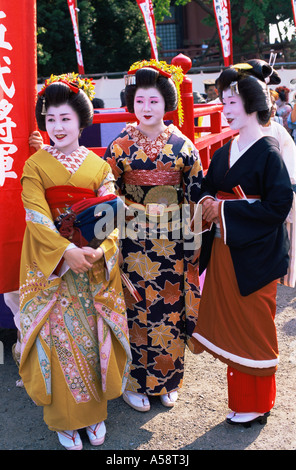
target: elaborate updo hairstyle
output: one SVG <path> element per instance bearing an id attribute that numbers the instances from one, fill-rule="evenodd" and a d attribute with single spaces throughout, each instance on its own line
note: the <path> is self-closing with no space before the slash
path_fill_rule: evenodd
<path id="1" fill-rule="evenodd" d="M 36 104 L 35 113 L 38 126 L 41 131 L 46 131 L 44 108 L 47 110 L 50 106 L 59 106 L 63 104 L 68 104 L 78 115 L 80 122 L 80 128 L 82 129 L 91 125 L 93 118 L 93 107 L 91 101 L 83 90 L 77 88 L 74 92 L 66 83 L 60 82 L 55 82 L 50 84 L 46 87 L 42 96 L 39 96 Z"/>
<path id="2" fill-rule="evenodd" d="M 257 112 L 257 116 L 258 122 L 262 125 L 268 124 L 271 112 L 271 103 L 269 90 L 265 82 L 256 77 L 253 69 L 236 68 L 236 65 L 223 71 L 216 81 L 216 87 L 217 87 L 220 99 L 222 102 L 222 92 L 229 88 L 242 97 L 244 108 L 247 114 Z M 262 70 L 262 78 L 266 75 Z"/>
<path id="3" fill-rule="evenodd" d="M 272 68 L 268 63 L 261 59 L 252 59 L 245 62 L 248 64 L 252 66 L 253 67 L 252 74 L 252 75 L 256 76 L 260 80 L 265 82 L 269 85 L 277 85 L 281 83 L 281 79 L 277 71 Z"/>
<path id="4" fill-rule="evenodd" d="M 160 72 L 152 68 L 148 67 L 144 67 L 136 71 L 135 76 L 135 84 L 127 84 L 125 90 L 125 95 L 126 105 L 129 112 L 134 113 L 134 100 L 136 91 L 138 88 L 142 88 L 146 89 L 151 88 L 155 88 L 160 92 L 164 99 L 165 103 L 165 112 L 173 111 L 177 108 L 178 102 L 178 97 L 176 88 L 171 78 L 168 78 L 160 74 Z"/>

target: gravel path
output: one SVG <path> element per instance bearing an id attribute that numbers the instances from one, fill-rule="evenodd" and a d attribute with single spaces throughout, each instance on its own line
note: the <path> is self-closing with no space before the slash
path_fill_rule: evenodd
<path id="1" fill-rule="evenodd" d="M 81 434 L 85 450 L 103 450 L 101 462 L 124 465 L 127 461 L 113 461 L 121 455 L 118 451 L 130 451 L 126 455 L 143 457 L 146 453 L 137 451 L 166 451 L 172 463 L 178 463 L 178 466 L 187 466 L 188 462 L 173 462 L 182 455 L 189 455 L 191 460 L 197 455 L 196 450 L 296 450 L 296 435 L 295 431 L 296 415 L 295 395 L 296 386 L 296 290 L 279 285 L 278 292 L 278 306 L 276 318 L 280 353 L 280 363 L 277 374 L 277 400 L 266 425 L 262 426 L 258 423 L 247 429 L 240 426 L 230 426 L 225 421 L 225 416 L 229 411 L 227 402 L 226 366 L 206 353 L 196 356 L 187 351 L 186 356 L 186 368 L 183 387 L 179 395 L 179 399 L 175 407 L 171 409 L 164 408 L 157 397 L 151 399 L 151 410 L 145 414 L 133 410 L 119 398 L 109 403 L 109 414 L 106 422 L 107 432 L 105 443 L 101 446 L 96 448 L 90 445 L 83 430 Z M 35 406 L 23 388 L 16 387 L 18 372 L 11 355 L 11 347 L 15 340 L 16 330 L 0 330 L 0 340 L 4 346 L 4 364 L 0 364 L 0 397 L 0 450 L 58 450 L 62 449 L 54 432 L 49 431 L 42 418 L 42 408 Z M 155 463 L 157 469 L 162 462 L 150 460 L 146 465 Z M 128 461 L 129 468 L 136 467 L 136 461 Z M 144 463 L 137 468 L 144 468 Z"/>

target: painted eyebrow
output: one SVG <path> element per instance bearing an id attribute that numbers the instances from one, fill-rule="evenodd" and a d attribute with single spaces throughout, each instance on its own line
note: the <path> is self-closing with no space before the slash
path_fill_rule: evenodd
<path id="1" fill-rule="evenodd" d="M 148 98 L 151 99 L 156 100 L 157 98 L 157 100 L 161 99 L 157 96 L 152 96 Z M 136 96 L 135 99 L 143 99 L 146 97 L 142 96 Z"/>
<path id="2" fill-rule="evenodd" d="M 60 114 L 60 116 L 64 116 L 71 115 L 70 113 L 62 113 L 64 114 Z M 55 114 L 47 114 L 47 116 L 55 116 Z"/>

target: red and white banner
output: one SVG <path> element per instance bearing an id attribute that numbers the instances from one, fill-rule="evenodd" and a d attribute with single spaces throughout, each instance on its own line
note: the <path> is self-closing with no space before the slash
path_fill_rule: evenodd
<path id="1" fill-rule="evenodd" d="M 233 59 L 232 36 L 231 13 L 230 4 L 230 0 L 213 0 L 214 11 L 218 30 L 220 39 L 221 46 L 224 60 L 224 65 L 228 67 L 229 66 L 233 65 Z"/>
<path id="2" fill-rule="evenodd" d="M 291 0 L 292 4 L 293 16 L 295 28 L 296 28 L 296 0 Z"/>
<path id="3" fill-rule="evenodd" d="M 1 209 L 0 226 L 0 294 L 19 289 L 19 270 L 22 241 L 25 227 L 25 214 L 21 198 L 21 186 L 20 181 L 25 161 L 30 155 L 30 149 L 28 143 L 30 133 L 37 128 L 35 121 L 35 106 L 37 94 L 37 54 L 36 31 L 36 0 L 26 0 L 26 2 L 18 2 L 17 9 L 14 2 L 0 0 L 0 7 L 0 163 L 0 205 Z"/>
<path id="4" fill-rule="evenodd" d="M 84 68 L 83 59 L 80 40 L 79 36 L 78 19 L 77 10 L 78 12 L 77 5 L 77 1 L 75 0 L 68 0 L 68 5 L 72 22 L 74 35 L 75 44 L 78 69 L 79 74 L 83 75 L 84 73 Z"/>
<path id="5" fill-rule="evenodd" d="M 137 3 L 143 15 L 147 31 L 151 45 L 151 58 L 154 59 L 158 60 L 158 52 L 157 47 L 156 30 L 155 19 L 154 14 L 152 0 L 137 0 Z"/>

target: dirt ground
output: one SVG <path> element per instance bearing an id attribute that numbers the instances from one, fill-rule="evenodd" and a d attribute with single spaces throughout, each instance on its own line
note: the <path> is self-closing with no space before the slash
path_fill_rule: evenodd
<path id="1" fill-rule="evenodd" d="M 121 455 L 119 451 L 129 451 L 128 455 L 147 455 L 136 451 L 155 451 L 155 454 L 167 453 L 172 462 L 182 466 L 182 461 L 174 462 L 178 458 L 173 456 L 189 455 L 191 460 L 198 454 L 193 451 L 208 450 L 296 450 L 296 406 L 295 401 L 296 381 L 296 290 L 279 285 L 278 292 L 278 306 L 276 320 L 280 353 L 280 363 L 277 374 L 277 396 L 276 403 L 265 427 L 256 422 L 251 428 L 230 425 L 225 422 L 225 416 L 229 411 L 227 402 L 226 366 L 206 353 L 196 356 L 187 351 L 184 384 L 175 407 L 171 409 L 164 408 L 157 397 L 151 399 L 151 411 L 144 413 L 137 412 L 124 403 L 121 397 L 110 402 L 108 407 L 107 432 L 105 443 L 98 447 L 91 446 L 83 430 L 81 434 L 85 450 L 102 451 L 99 462 L 112 463 L 124 465 L 124 461 L 113 462 Z M 0 364 L 0 450 L 63 450 L 54 432 L 49 431 L 42 418 L 42 408 L 35 406 L 23 388 L 16 387 L 18 372 L 11 355 L 11 348 L 15 340 L 16 330 L 0 330 L 0 339 L 4 346 L 4 364 Z M 147 462 L 147 458 L 146 463 L 161 465 L 160 461 Z M 129 462 L 129 467 L 135 467 L 136 463 Z M 145 468 L 139 464 L 138 468 Z"/>

